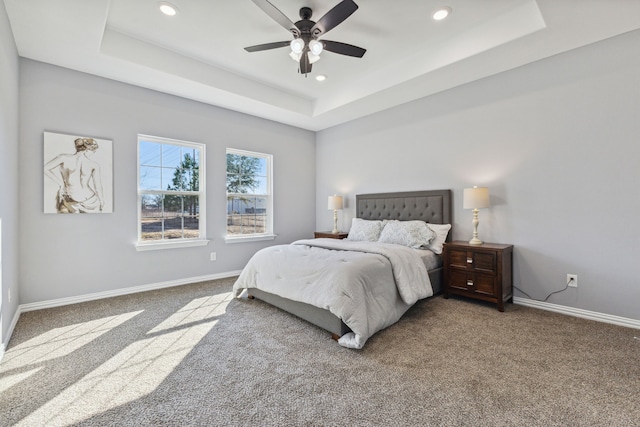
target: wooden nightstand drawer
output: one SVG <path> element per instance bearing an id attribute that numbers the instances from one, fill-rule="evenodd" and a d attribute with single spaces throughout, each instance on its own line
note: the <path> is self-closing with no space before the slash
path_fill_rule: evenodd
<path id="1" fill-rule="evenodd" d="M 449 261 L 448 265 L 453 268 L 466 270 L 468 267 L 468 263 L 472 262 L 472 259 L 468 259 L 467 252 L 466 250 L 461 250 L 451 249 L 449 253 L 450 255 Z"/>
<path id="2" fill-rule="evenodd" d="M 473 269 L 478 272 L 493 274 L 496 275 L 497 261 L 497 254 L 494 250 L 493 252 L 469 252 L 470 257 L 473 261 L 471 264 Z"/>
<path id="3" fill-rule="evenodd" d="M 504 311 L 504 302 L 512 299 L 512 263 L 513 245 L 487 243 L 480 245 L 471 245 L 466 242 L 458 242 L 445 243 L 444 250 L 444 276 L 443 291 L 444 297 L 448 298 L 449 294 L 455 294 L 495 303 L 500 311 Z"/>
<path id="4" fill-rule="evenodd" d="M 467 292 L 470 290 L 466 280 L 468 276 L 466 272 L 457 271 L 452 269 L 449 273 L 448 281 L 447 285 L 451 288 L 455 288 L 455 289 L 463 292 Z"/>
<path id="5" fill-rule="evenodd" d="M 491 276 L 484 275 L 478 274 L 471 278 L 468 282 L 472 284 L 475 293 L 482 294 L 490 297 L 494 297 L 497 293 L 496 285 L 496 281 L 495 277 Z"/>
<path id="6" fill-rule="evenodd" d="M 348 232 L 343 232 L 333 233 L 330 231 L 317 231 L 315 232 L 314 233 L 314 238 L 327 238 L 340 239 L 344 239 L 348 236 Z"/>
<path id="7" fill-rule="evenodd" d="M 447 284 L 448 286 L 458 292 L 471 293 L 475 293 L 492 297 L 496 296 L 496 282 L 495 278 L 496 277 L 478 274 L 472 274 L 465 272 L 455 270 L 449 271 L 449 280 Z"/>
<path id="8" fill-rule="evenodd" d="M 455 269 L 461 269 L 491 274 L 496 274 L 497 264 L 497 256 L 495 251 L 489 252 L 472 251 L 451 249 L 450 251 L 449 266 Z"/>

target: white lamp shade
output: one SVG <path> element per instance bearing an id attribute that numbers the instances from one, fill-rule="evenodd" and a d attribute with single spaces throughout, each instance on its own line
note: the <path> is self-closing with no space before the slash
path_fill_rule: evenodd
<path id="1" fill-rule="evenodd" d="M 488 188 L 484 187 L 475 187 L 471 188 L 465 188 L 463 192 L 463 209 L 476 209 L 485 208 L 489 207 L 489 195 Z"/>
<path id="2" fill-rule="evenodd" d="M 335 195 L 333 196 L 329 196 L 328 199 L 328 209 L 331 210 L 341 210 L 343 207 L 343 200 L 342 196 L 339 196 Z"/>

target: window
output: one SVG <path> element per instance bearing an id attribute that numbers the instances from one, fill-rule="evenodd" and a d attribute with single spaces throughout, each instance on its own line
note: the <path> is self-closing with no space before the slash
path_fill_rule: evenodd
<path id="1" fill-rule="evenodd" d="M 273 239 L 273 209 L 272 186 L 272 155 L 231 149 L 227 149 L 227 173 L 226 177 L 227 187 L 227 229 L 226 238 L 228 242 L 240 241 Z"/>
<path id="2" fill-rule="evenodd" d="M 205 245 L 205 191 L 204 187 L 205 177 L 204 157 L 205 146 L 201 144 L 143 135 L 138 135 L 138 238 L 137 249 L 142 250 Z"/>

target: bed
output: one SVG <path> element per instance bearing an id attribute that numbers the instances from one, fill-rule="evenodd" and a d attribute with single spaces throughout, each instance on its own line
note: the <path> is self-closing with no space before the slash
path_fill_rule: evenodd
<path id="1" fill-rule="evenodd" d="M 341 345 L 350 348 L 362 348 L 367 339 L 376 332 L 396 322 L 417 300 L 437 294 L 441 291 L 443 276 L 441 249 L 443 241 L 451 241 L 450 225 L 452 220 L 450 189 L 423 191 L 367 194 L 356 195 L 356 215 L 348 238 L 344 240 L 330 239 L 303 239 L 288 245 L 277 245 L 262 249 L 253 256 L 234 284 L 234 295 L 259 299 L 299 317 L 330 332 Z M 426 227 L 434 234 L 428 249 L 417 249 L 383 242 L 383 233 L 396 228 L 410 225 Z M 369 226 L 382 223 L 379 242 L 355 240 L 361 225 Z M 427 285 L 421 284 L 425 275 Z M 358 311 L 354 315 L 347 310 Z"/>

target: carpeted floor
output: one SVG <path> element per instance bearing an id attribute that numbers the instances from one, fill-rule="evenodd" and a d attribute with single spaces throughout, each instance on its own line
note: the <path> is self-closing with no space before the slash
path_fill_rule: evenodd
<path id="1" fill-rule="evenodd" d="M 639 331 L 508 304 L 503 314 L 490 305 L 467 300 L 436 297 L 419 302 L 397 324 L 373 336 L 361 351 L 342 348 L 324 331 L 262 302 L 231 298 L 232 278 L 38 311 L 22 314 L 0 367 L 0 426 L 125 426 L 130 425 L 221 426 L 640 426 L 640 344 Z"/>

